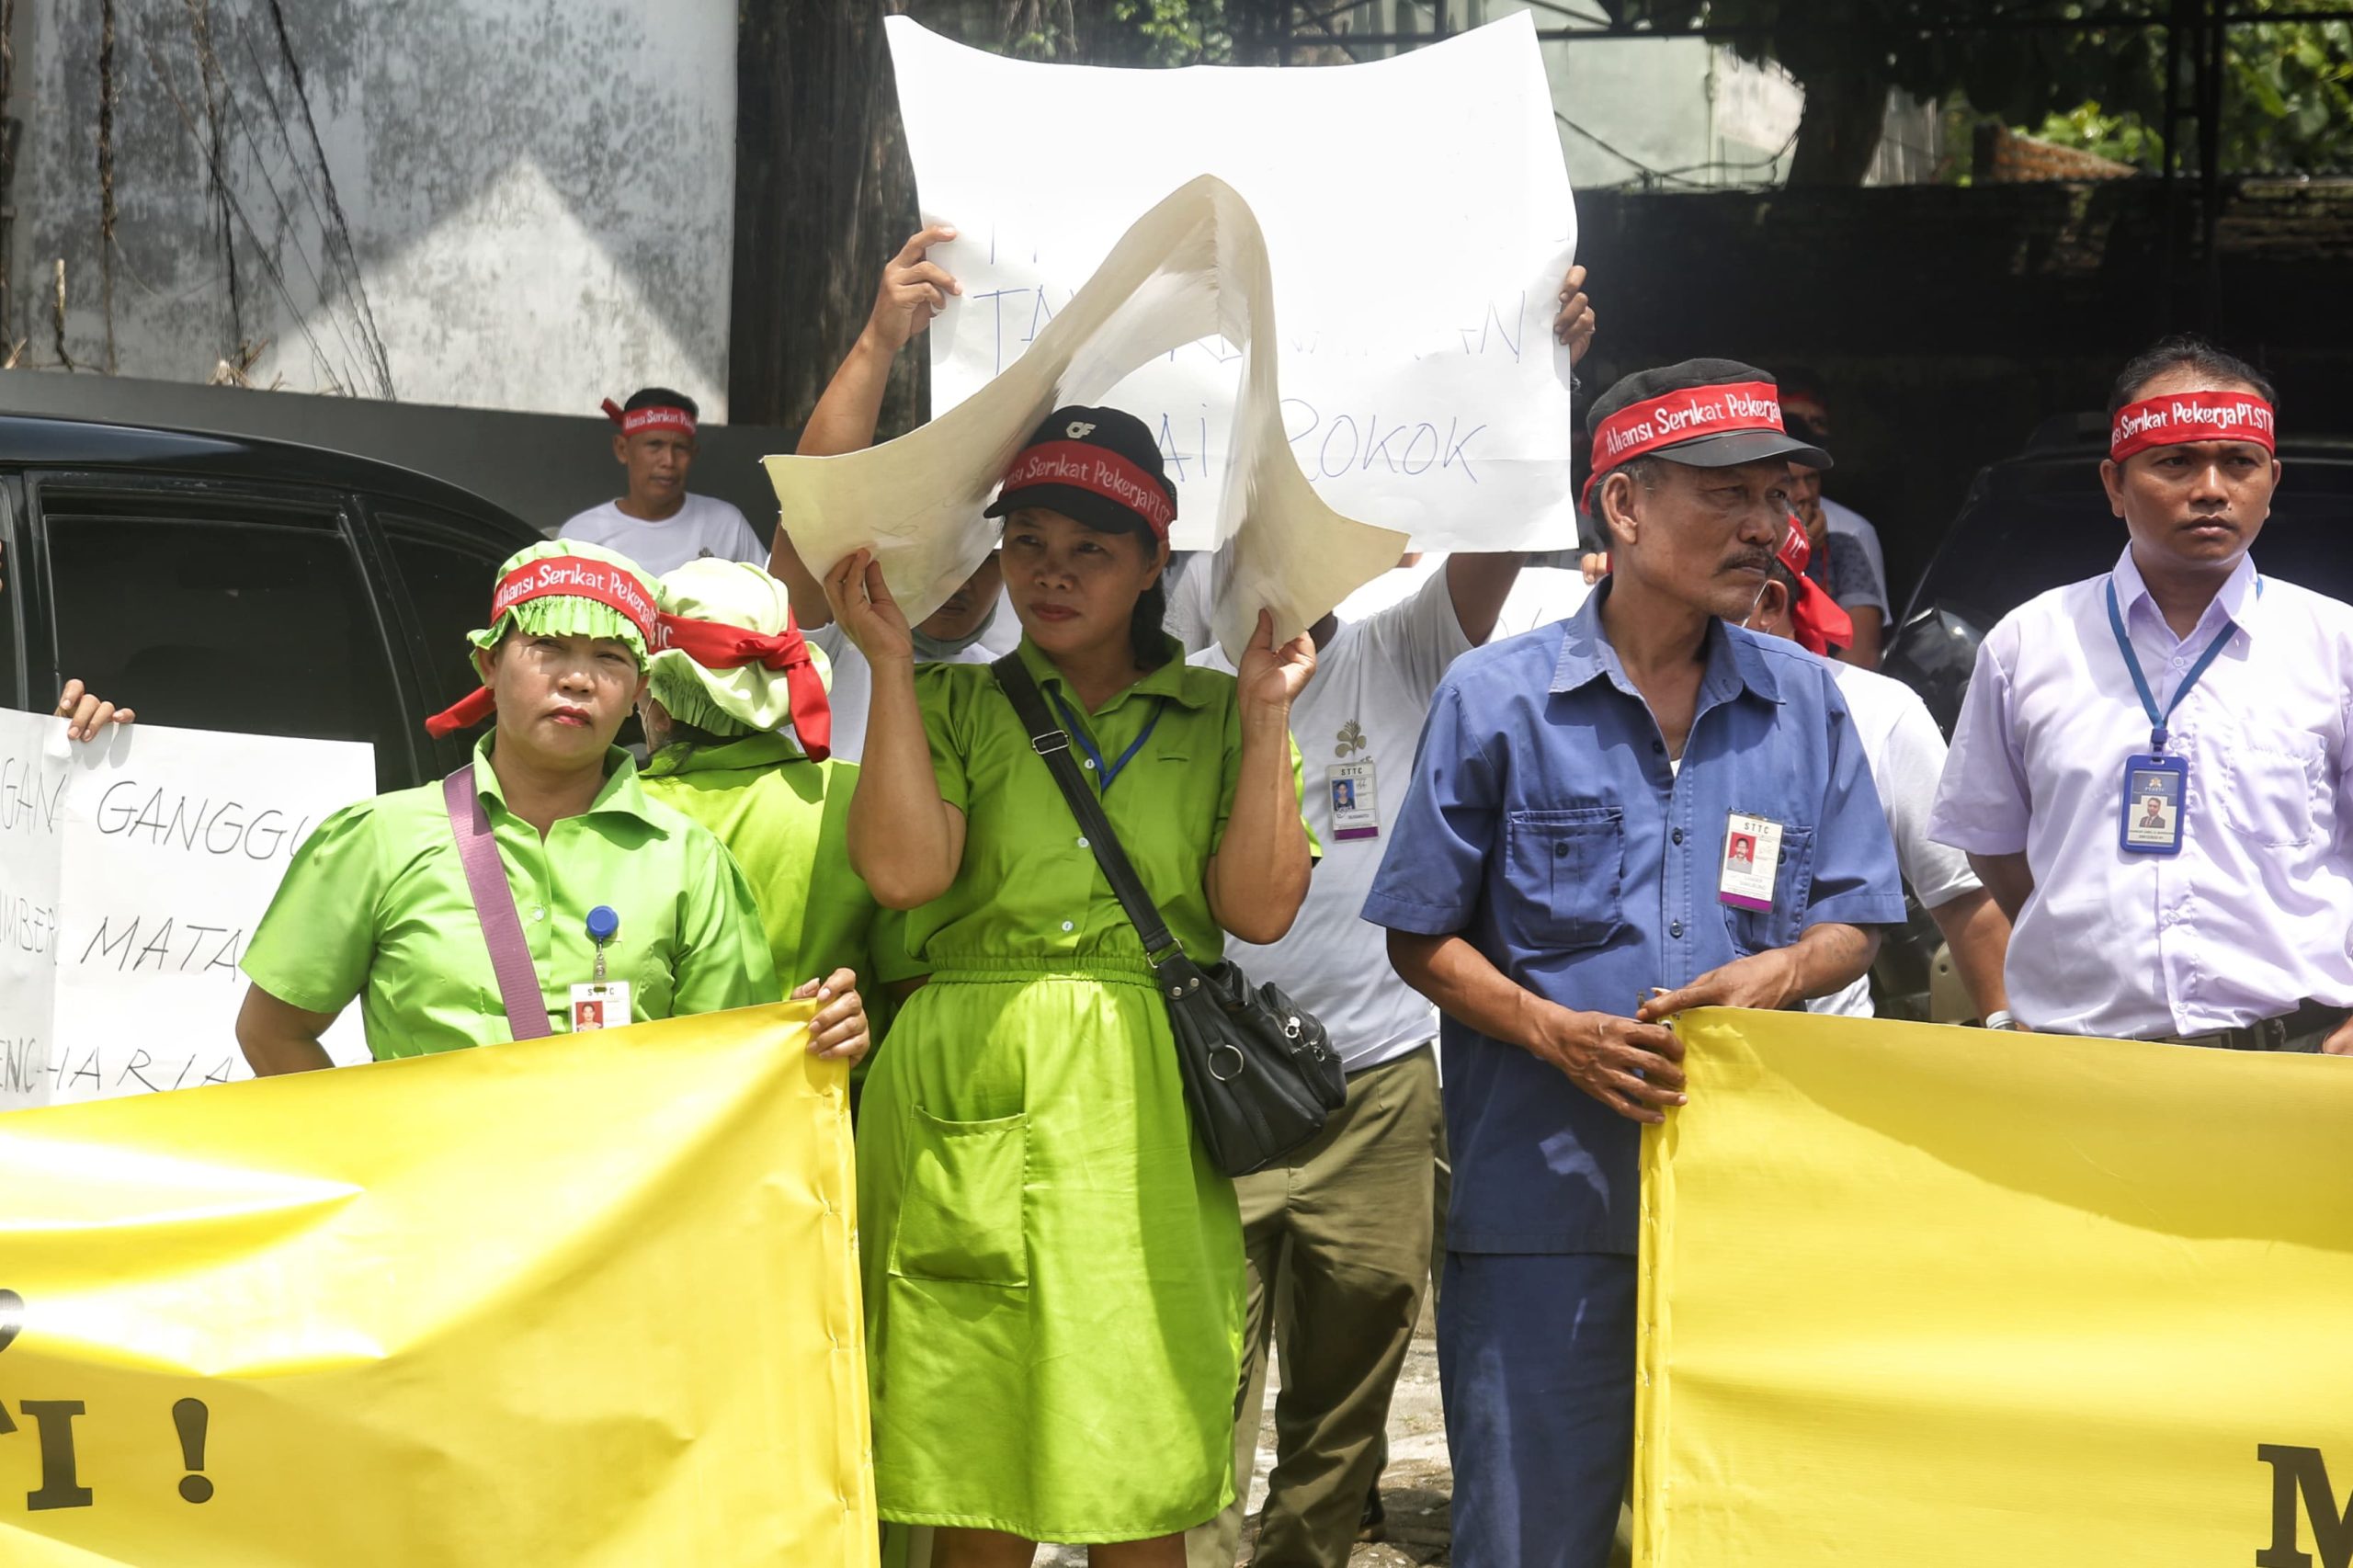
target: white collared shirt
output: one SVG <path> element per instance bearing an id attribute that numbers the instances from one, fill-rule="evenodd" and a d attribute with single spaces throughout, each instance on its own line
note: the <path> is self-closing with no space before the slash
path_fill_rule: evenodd
<path id="1" fill-rule="evenodd" d="M 2026 854 L 2035 886 L 2018 918 L 2005 970 L 2012 1009 L 2030 1028 L 2121 1037 L 2201 1033 L 2277 1017 L 2308 999 L 2353 1008 L 2353 606 L 2258 574 L 2243 560 L 2187 639 L 2174 637 L 2127 550 L 2111 574 L 2048 592 L 2006 616 L 1982 645 L 1929 825 L 1936 839 L 1978 855 Z M 2167 721 L 2168 752 L 2188 761 L 2183 847 L 2177 857 L 2127 853 L 2120 846 L 2126 759 L 2150 750 L 2151 725 L 2112 634 L 2104 593 L 2111 579 L 2133 650 L 2162 710 L 2208 643 L 2230 626 L 2224 649 Z"/>

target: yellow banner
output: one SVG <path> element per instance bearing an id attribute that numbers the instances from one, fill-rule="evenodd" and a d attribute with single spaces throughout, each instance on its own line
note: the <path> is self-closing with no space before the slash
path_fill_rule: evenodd
<path id="1" fill-rule="evenodd" d="M 0 1116 L 0 1563 L 9 1568 L 483 1568 L 779 1564 L 859 1568 L 876 1559 L 844 1069 L 806 1054 L 807 1004 L 786 1005 L 315 1074 Z"/>
<path id="2" fill-rule="evenodd" d="M 1692 1080 L 1689 1103 L 1644 1136 L 1635 1561 L 1651 1568 L 1815 1568 L 1829 1562 L 1966 1568 L 2349 1568 L 2353 1548 L 2353 1062 L 1781 1014 L 1707 1010 L 1680 1020 Z"/>

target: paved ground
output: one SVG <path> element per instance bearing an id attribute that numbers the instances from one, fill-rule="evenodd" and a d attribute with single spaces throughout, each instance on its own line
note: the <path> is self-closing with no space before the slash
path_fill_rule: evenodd
<path id="1" fill-rule="evenodd" d="M 1356 1546 L 1350 1557 L 1351 1568 L 1395 1568 L 1448 1562 L 1448 1511 L 1452 1482 L 1444 1436 L 1434 1343 L 1427 1319 L 1414 1344 L 1392 1403 L 1389 1426 L 1391 1459 L 1381 1487 L 1387 1514 L 1387 1540 Z M 1273 1393 L 1279 1378 L 1279 1364 L 1269 1374 L 1267 1422 L 1263 1426 L 1250 1502 L 1254 1521 L 1245 1537 L 1244 1560 L 1255 1534 L 1255 1512 L 1264 1500 L 1266 1477 L 1274 1461 Z M 1084 1548 L 1041 1548 L 1038 1568 L 1086 1568 Z"/>

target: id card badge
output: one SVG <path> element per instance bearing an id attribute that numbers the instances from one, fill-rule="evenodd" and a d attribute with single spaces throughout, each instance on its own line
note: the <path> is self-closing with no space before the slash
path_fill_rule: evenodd
<path id="1" fill-rule="evenodd" d="M 573 1030 L 576 1032 L 629 1026 L 631 1021 L 631 984 L 627 981 L 574 984 L 570 987 L 570 1008 Z"/>
<path id="2" fill-rule="evenodd" d="M 2172 856 L 2179 853 L 2184 841 L 2187 759 L 2168 755 L 2136 755 L 2129 757 L 2124 778 L 2120 847 L 2127 853 Z"/>
<path id="3" fill-rule="evenodd" d="M 1733 813 L 1729 814 L 1720 880 L 1719 903 L 1753 911 L 1771 911 L 1783 830 L 1782 824 L 1754 815 Z"/>
<path id="4" fill-rule="evenodd" d="M 1370 759 L 1359 762 L 1333 765 L 1325 772 L 1334 838 L 1341 840 L 1374 839 L 1380 835 L 1375 766 Z"/>

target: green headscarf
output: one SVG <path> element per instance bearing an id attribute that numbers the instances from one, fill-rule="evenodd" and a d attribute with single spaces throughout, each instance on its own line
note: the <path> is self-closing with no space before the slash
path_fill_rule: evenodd
<path id="1" fill-rule="evenodd" d="M 721 736 L 789 730 L 792 717 L 787 673 L 755 663 L 718 670 L 701 665 L 675 646 L 654 653 L 649 666 L 650 693 L 678 722 Z M 665 612 L 688 619 L 709 621 L 765 636 L 780 635 L 790 623 L 790 597 L 782 585 L 757 565 L 708 557 L 688 562 L 660 578 Z M 830 678 L 824 654 L 813 646 L 808 653 L 821 676 Z"/>

